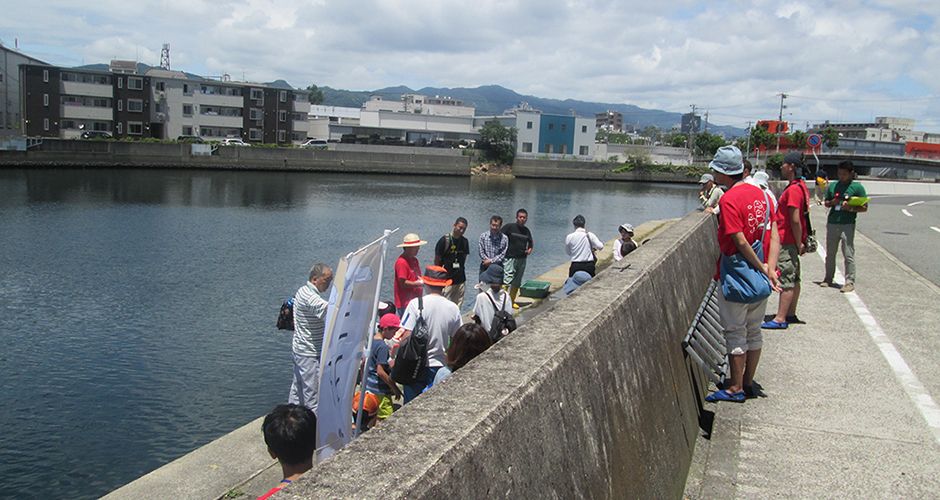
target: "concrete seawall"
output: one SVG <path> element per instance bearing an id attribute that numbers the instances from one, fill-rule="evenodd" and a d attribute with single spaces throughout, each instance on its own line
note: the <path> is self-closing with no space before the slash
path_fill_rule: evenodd
<path id="1" fill-rule="evenodd" d="M 219 148 L 210 155 L 192 154 L 191 144 L 168 144 L 109 141 L 44 141 L 40 149 L 21 151 L 0 151 L 0 167 L 68 167 L 101 168 L 127 167 L 138 168 L 201 168 L 210 169 L 345 172 L 360 173 L 388 173 L 470 176 L 470 158 L 447 150 L 426 150 L 406 152 L 399 148 L 389 151 L 375 147 L 363 147 L 358 150 L 324 150 L 225 146 Z"/>
<path id="2" fill-rule="evenodd" d="M 678 172 L 652 172 L 641 170 L 617 172 L 610 171 L 621 164 L 602 162 L 526 159 L 518 158 L 513 161 L 512 172 L 517 177 L 551 178 L 562 179 L 624 181 L 677 183 L 697 183 L 700 175 Z"/>

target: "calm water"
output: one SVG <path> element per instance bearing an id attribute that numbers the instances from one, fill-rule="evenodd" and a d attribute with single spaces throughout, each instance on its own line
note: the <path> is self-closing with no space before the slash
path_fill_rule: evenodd
<path id="1" fill-rule="evenodd" d="M 697 206 L 697 186 L 532 180 L 515 180 L 291 173 L 84 170 L 0 170 L 0 429 L 0 489 L 3 497 L 26 499 L 98 497 L 266 413 L 286 399 L 291 376 L 290 335 L 273 327 L 280 304 L 305 282 L 310 266 L 320 260 L 334 267 L 341 256 L 381 236 L 383 229 L 400 227 L 394 242 L 411 231 L 432 242 L 417 255 L 423 266 L 433 262 L 433 244 L 461 216 L 467 217 L 473 250 L 492 213 L 512 222 L 516 208 L 527 208 L 535 245 L 525 276 L 532 279 L 565 261 L 563 238 L 571 229 L 571 219 L 580 212 L 604 242 L 617 236 L 617 225 L 685 215 Z M 390 269 L 399 251 L 390 247 L 383 297 L 392 297 Z M 479 257 L 468 258 L 468 272 L 475 278 Z"/>

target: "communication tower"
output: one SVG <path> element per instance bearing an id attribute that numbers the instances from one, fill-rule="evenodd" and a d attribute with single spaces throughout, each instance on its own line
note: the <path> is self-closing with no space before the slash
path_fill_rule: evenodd
<path id="1" fill-rule="evenodd" d="M 170 70 L 169 44 L 165 42 L 162 46 L 160 68 L 166 70 Z"/>

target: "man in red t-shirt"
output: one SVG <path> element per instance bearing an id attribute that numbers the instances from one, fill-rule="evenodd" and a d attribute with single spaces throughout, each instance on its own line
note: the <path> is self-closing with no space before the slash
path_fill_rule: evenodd
<path id="1" fill-rule="evenodd" d="M 762 270 L 769 280 L 773 289 L 779 291 L 776 276 L 776 268 L 779 251 L 779 236 L 777 231 L 773 205 L 760 188 L 743 181 L 744 166 L 740 150 L 733 146 L 726 146 L 719 149 L 710 165 L 717 183 L 727 188 L 719 203 L 718 243 L 722 254 L 730 256 L 740 253 L 754 269 Z M 754 393 L 753 379 L 762 349 L 761 324 L 767 303 L 767 299 L 751 304 L 730 302 L 719 292 L 718 297 L 720 321 L 729 353 L 730 380 L 726 380 L 724 389 L 716 391 L 707 397 L 706 402 L 723 401 L 744 402 L 746 392 Z M 766 264 L 760 260 L 751 245 L 762 238 Z"/>
<path id="2" fill-rule="evenodd" d="M 783 177 L 790 182 L 780 196 L 777 212 L 781 247 L 778 268 L 780 272 L 779 282 L 782 289 L 779 298 L 778 309 L 774 318 L 762 324 L 763 329 L 787 329 L 789 323 L 794 323 L 799 321 L 796 315 L 796 310 L 801 288 L 801 269 L 800 256 L 805 253 L 804 244 L 807 234 L 806 212 L 809 198 L 808 191 L 802 178 L 803 161 L 801 152 L 790 152 L 785 156 L 781 170 Z"/>
<path id="3" fill-rule="evenodd" d="M 424 283 L 421 279 L 421 269 L 416 256 L 421 246 L 427 244 L 427 241 L 422 241 L 415 233 L 409 233 L 404 238 L 403 244 L 396 245 L 400 248 L 403 248 L 403 252 L 396 261 L 394 270 L 395 274 L 394 285 L 394 300 L 398 316 L 402 316 L 406 307 L 410 301 L 422 295 Z"/>

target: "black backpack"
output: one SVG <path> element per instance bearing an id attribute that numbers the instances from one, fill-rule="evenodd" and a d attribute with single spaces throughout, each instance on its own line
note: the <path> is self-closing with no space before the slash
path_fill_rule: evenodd
<path id="1" fill-rule="evenodd" d="M 419 311 L 415 326 L 410 336 L 401 342 L 395 357 L 395 363 L 392 369 L 391 377 L 393 381 L 403 385 L 411 385 L 418 381 L 420 373 L 428 365 L 428 351 L 429 337 L 428 326 L 422 315 L 423 307 L 423 298 L 418 296 Z"/>
<path id="2" fill-rule="evenodd" d="M 292 297 L 282 304 L 276 325 L 279 330 L 294 330 L 294 325 L 293 306 L 294 298 Z"/>
<path id="3" fill-rule="evenodd" d="M 489 293 L 485 293 L 496 311 L 492 323 L 490 327 L 489 334 L 493 343 L 497 342 L 507 334 L 513 331 L 517 328 L 516 320 L 510 312 L 506 311 L 506 302 L 504 296 L 503 306 L 502 310 L 498 309 L 493 299 Z"/>

